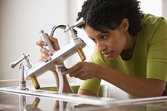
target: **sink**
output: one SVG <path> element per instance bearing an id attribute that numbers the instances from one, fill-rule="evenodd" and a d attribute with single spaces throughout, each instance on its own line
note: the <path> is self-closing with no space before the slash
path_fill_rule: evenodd
<path id="1" fill-rule="evenodd" d="M 98 93 L 98 97 L 106 97 L 108 92 L 108 86 L 106 85 L 101 85 Z M 42 91 L 40 90 L 44 91 L 48 91 L 57 92 L 57 87 L 53 86 L 54 87 L 43 87 L 39 89 L 36 90 L 39 90 Z M 78 85 L 71 85 L 71 87 L 75 95 L 77 93 L 80 86 Z"/>
<path id="2" fill-rule="evenodd" d="M 57 87 L 41 87 L 40 89 L 36 89 L 33 87 L 29 87 L 28 86 L 29 90 L 22 90 L 18 89 L 18 86 L 2 87 L 0 88 L 0 92 L 10 93 L 18 95 L 31 95 L 41 97 L 45 97 L 53 99 L 54 97 L 57 100 L 64 101 L 68 101 L 75 102 L 83 104 L 100 105 L 104 105 L 108 104 L 112 102 L 117 99 L 111 98 L 106 98 L 107 86 L 108 85 L 101 85 L 100 88 L 99 92 L 98 97 L 94 97 L 90 96 L 82 95 L 77 94 L 78 88 L 79 90 L 79 85 L 71 85 L 71 87 L 74 92 L 75 93 L 66 93 L 58 94 L 57 91 Z"/>

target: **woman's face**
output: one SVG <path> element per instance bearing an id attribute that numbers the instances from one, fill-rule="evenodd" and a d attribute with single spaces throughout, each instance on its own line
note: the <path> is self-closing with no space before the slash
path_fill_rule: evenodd
<path id="1" fill-rule="evenodd" d="M 107 58 L 112 60 L 117 58 L 120 54 L 126 47 L 126 37 L 124 31 L 120 28 L 119 30 L 119 28 L 115 30 L 113 30 L 107 29 L 102 32 L 100 31 L 95 30 L 91 27 L 88 25 L 86 25 L 84 29 L 87 34 L 89 38 L 93 40 L 97 49 L 104 54 Z"/>

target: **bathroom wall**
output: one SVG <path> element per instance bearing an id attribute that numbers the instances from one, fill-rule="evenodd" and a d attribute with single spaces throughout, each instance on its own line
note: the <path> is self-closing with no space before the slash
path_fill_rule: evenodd
<path id="1" fill-rule="evenodd" d="M 9 64 L 14 61 L 18 59 L 22 56 L 22 53 L 29 54 L 30 54 L 30 58 L 34 64 L 38 62 L 39 62 L 40 57 L 39 48 L 35 44 L 36 41 L 39 40 L 39 33 L 41 29 L 42 29 L 49 33 L 53 25 L 60 24 L 66 24 L 68 21 L 67 13 L 68 9 L 67 0 L 59 0 L 61 1 L 55 0 L 0 0 L 0 53 L 0 61 L 1 66 L 0 69 L 0 79 L 14 79 L 18 78 L 19 72 L 18 65 L 15 69 L 10 68 Z"/>
<path id="2" fill-rule="evenodd" d="M 63 24 L 70 24 L 70 25 L 74 24 L 77 16 L 77 12 L 81 9 L 80 5 L 81 6 L 84 0 L 59 0 L 61 1 L 55 0 L 20 0 L 0 0 L 0 62 L 1 60 L 0 65 L 1 65 L 0 70 L 0 80 L 7 79 L 18 79 L 19 77 L 19 68 L 18 66 L 13 69 L 10 67 L 10 63 L 17 60 L 17 59 L 21 58 L 22 54 L 22 53 L 29 54 L 30 54 L 30 59 L 33 65 L 37 64 L 40 60 L 39 61 L 40 57 L 39 47 L 35 45 L 35 42 L 40 39 L 39 34 L 40 30 L 44 30 L 46 32 L 50 33 L 51 29 L 54 25 Z M 47 72 L 38 78 L 41 80 L 41 83 L 51 83 L 55 80 L 54 79 L 53 75 L 49 71 Z M 67 66 L 71 67 L 70 66 L 76 63 L 79 59 L 78 55 L 75 54 L 75 55 L 70 58 L 65 62 Z M 58 35 L 58 39 L 60 43 L 60 46 L 62 46 L 69 42 L 69 38 L 63 37 L 65 36 L 58 33 L 56 36 Z M 75 78 L 70 78 L 69 81 L 77 81 L 73 79 Z M 83 31 L 81 31 L 80 35 L 82 36 Z M 83 49 L 86 50 L 88 49 Z"/>
<path id="3" fill-rule="evenodd" d="M 1 42 L 2 40 L 2 36 L 1 32 L 2 26 L 1 28 L 2 24 L 1 17 L 0 15 L 0 40 Z M 0 41 L 0 61 L 1 61 L 0 64 L 2 67 L 2 60 L 1 62 L 2 55 L 1 57 L 2 53 L 1 49 L 2 45 Z M 2 75 L 2 71 L 0 67 L 0 80 L 2 77 L 1 78 Z M 1 15 L 1 5 L 0 6 L 0 13 Z M 0 1 L 0 4 L 2 4 L 1 2 L 3 1 Z"/>
<path id="4" fill-rule="evenodd" d="M 166 10 L 167 4 L 167 0 L 162 0 L 162 14 L 167 20 L 167 8 Z"/>
<path id="5" fill-rule="evenodd" d="M 149 0 L 138 0 L 141 1 L 141 10 L 146 13 L 150 13 L 155 15 L 160 16 L 162 15 L 162 1 L 164 0 L 153 0 L 155 1 Z"/>

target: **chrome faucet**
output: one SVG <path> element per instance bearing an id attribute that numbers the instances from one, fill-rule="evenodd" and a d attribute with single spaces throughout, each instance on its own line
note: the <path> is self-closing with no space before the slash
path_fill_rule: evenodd
<path id="1" fill-rule="evenodd" d="M 74 27 L 79 26 L 85 23 L 86 22 L 82 19 L 81 19 L 72 26 L 66 25 L 62 25 L 54 26 L 51 31 L 51 33 L 52 37 L 56 29 L 60 28 L 64 30 L 65 34 L 67 32 L 72 39 L 72 40 L 69 44 L 59 49 L 61 50 L 55 51 L 55 50 L 52 42 L 49 40 L 47 32 L 46 34 L 43 30 L 40 33 L 41 38 L 45 41 L 46 41 L 48 50 L 50 50 L 51 54 L 51 60 L 49 60 L 45 62 L 40 62 L 40 63 L 36 65 L 31 67 L 30 69 L 25 72 L 26 79 L 31 79 L 36 89 L 39 89 L 40 87 L 36 78 L 36 77 L 53 68 L 55 68 L 55 62 L 57 66 L 58 75 L 58 79 L 62 82 L 59 83 L 59 88 L 60 90 L 58 92 L 60 95 L 63 89 L 63 78 L 61 72 L 63 67 L 64 70 L 66 68 L 64 64 L 64 60 L 68 58 L 74 54 L 74 53 L 78 53 L 82 61 L 86 59 L 84 52 L 83 53 L 82 48 L 84 48 L 86 44 L 85 43 L 82 39 L 77 36 L 76 30 L 74 30 Z"/>
<path id="2" fill-rule="evenodd" d="M 32 66 L 28 58 L 29 56 L 30 55 L 26 55 L 23 53 L 22 57 L 18 60 L 10 64 L 11 67 L 13 68 L 19 64 L 20 73 L 19 78 L 19 85 L 18 89 L 23 90 L 28 90 L 27 86 L 26 88 L 25 74 L 26 70 L 30 69 Z"/>

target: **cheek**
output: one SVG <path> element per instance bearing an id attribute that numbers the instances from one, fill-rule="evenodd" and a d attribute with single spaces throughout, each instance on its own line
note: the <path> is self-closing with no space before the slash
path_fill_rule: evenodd
<path id="1" fill-rule="evenodd" d="M 120 51 L 121 53 L 124 49 L 126 41 L 125 37 L 122 36 L 122 37 L 119 42 L 119 45 Z"/>
<path id="2" fill-rule="evenodd" d="M 124 49 L 125 43 L 126 41 L 124 36 L 117 36 L 117 38 L 115 38 L 114 42 L 113 40 L 114 48 L 119 52 L 120 52 Z"/>

